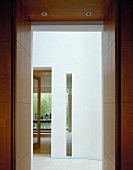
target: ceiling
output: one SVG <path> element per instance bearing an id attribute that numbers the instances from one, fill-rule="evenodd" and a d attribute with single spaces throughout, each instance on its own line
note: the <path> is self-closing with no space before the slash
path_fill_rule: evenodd
<path id="1" fill-rule="evenodd" d="M 103 21 L 108 7 L 110 2 L 110 0 L 22 0 L 22 2 L 24 6 L 27 11 L 29 18 L 31 22 L 35 22 L 54 21 Z M 42 12 L 46 12 L 47 14 L 47 16 L 42 16 Z M 91 16 L 86 16 L 87 11 L 91 13 Z"/>

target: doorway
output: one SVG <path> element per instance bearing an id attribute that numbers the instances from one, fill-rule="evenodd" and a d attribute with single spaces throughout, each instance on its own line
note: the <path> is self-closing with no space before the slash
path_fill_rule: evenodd
<path id="1" fill-rule="evenodd" d="M 39 68 L 34 68 L 33 73 L 33 150 L 34 148 L 33 154 L 51 154 L 51 124 L 52 116 L 51 105 L 52 99 L 51 84 L 52 70 L 47 68 L 43 68 L 42 70 Z"/>
<path id="2" fill-rule="evenodd" d="M 73 79 L 72 112 L 72 158 L 87 158 L 101 160 L 102 158 L 102 99 L 101 58 L 101 32 L 73 32 L 69 31 L 61 32 L 43 32 L 39 31 L 34 33 L 33 42 L 33 67 L 42 67 L 44 63 L 47 66 L 51 65 L 53 69 L 52 82 L 52 112 L 53 112 L 52 116 L 53 120 L 52 125 L 52 158 L 66 158 L 66 119 L 66 74 L 72 74 L 73 76 L 72 81 Z"/>

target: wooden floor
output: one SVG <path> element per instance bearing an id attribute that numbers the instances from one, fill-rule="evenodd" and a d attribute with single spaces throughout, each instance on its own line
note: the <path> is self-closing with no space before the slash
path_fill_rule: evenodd
<path id="1" fill-rule="evenodd" d="M 40 148 L 33 151 L 33 154 L 51 154 L 51 134 L 45 134 L 44 137 L 41 137 L 41 147 Z M 69 132 L 66 133 L 67 137 L 67 156 L 71 156 L 72 154 L 72 133 L 67 133 Z"/>
<path id="2" fill-rule="evenodd" d="M 51 154 L 51 134 L 45 134 L 43 138 L 42 136 L 40 140 L 41 147 L 39 149 L 33 150 L 33 154 Z"/>

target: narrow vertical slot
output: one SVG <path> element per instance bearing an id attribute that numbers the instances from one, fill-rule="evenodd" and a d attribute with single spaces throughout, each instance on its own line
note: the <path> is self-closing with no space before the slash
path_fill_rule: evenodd
<path id="1" fill-rule="evenodd" d="M 66 77 L 66 156 L 72 156 L 72 74 L 67 74 Z"/>

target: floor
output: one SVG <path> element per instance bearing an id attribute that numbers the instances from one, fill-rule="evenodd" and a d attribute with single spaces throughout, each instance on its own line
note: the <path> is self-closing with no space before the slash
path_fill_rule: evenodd
<path id="1" fill-rule="evenodd" d="M 51 154 L 51 134 L 47 133 L 48 134 L 44 134 L 43 137 L 42 136 L 40 140 L 41 140 L 40 144 L 41 142 L 41 147 L 40 148 L 33 151 L 34 154 Z M 72 154 L 72 134 L 69 132 L 66 133 L 67 139 L 67 156 L 71 156 Z"/>
<path id="2" fill-rule="evenodd" d="M 102 163 L 101 161 L 97 161 L 86 159 L 72 159 L 70 158 L 72 157 L 68 156 L 67 159 L 52 159 L 50 154 L 51 152 L 51 136 L 52 135 L 48 134 L 44 136 L 46 137 L 41 138 L 41 147 L 38 149 L 34 150 L 33 161 L 33 170 L 102 170 Z M 67 155 L 72 155 L 71 154 L 71 144 L 72 140 L 71 137 L 71 133 L 67 133 Z"/>
<path id="3" fill-rule="evenodd" d="M 35 154 L 34 153 L 33 160 L 33 170 L 102 170 L 102 163 L 101 161 L 97 161 L 86 159 L 53 159 L 49 156 L 51 155 Z"/>
<path id="4" fill-rule="evenodd" d="M 34 154 L 51 154 L 51 134 L 45 134 L 44 137 L 41 137 L 40 142 L 41 140 L 40 144 L 41 142 L 41 147 L 40 148 L 33 151 Z"/>

